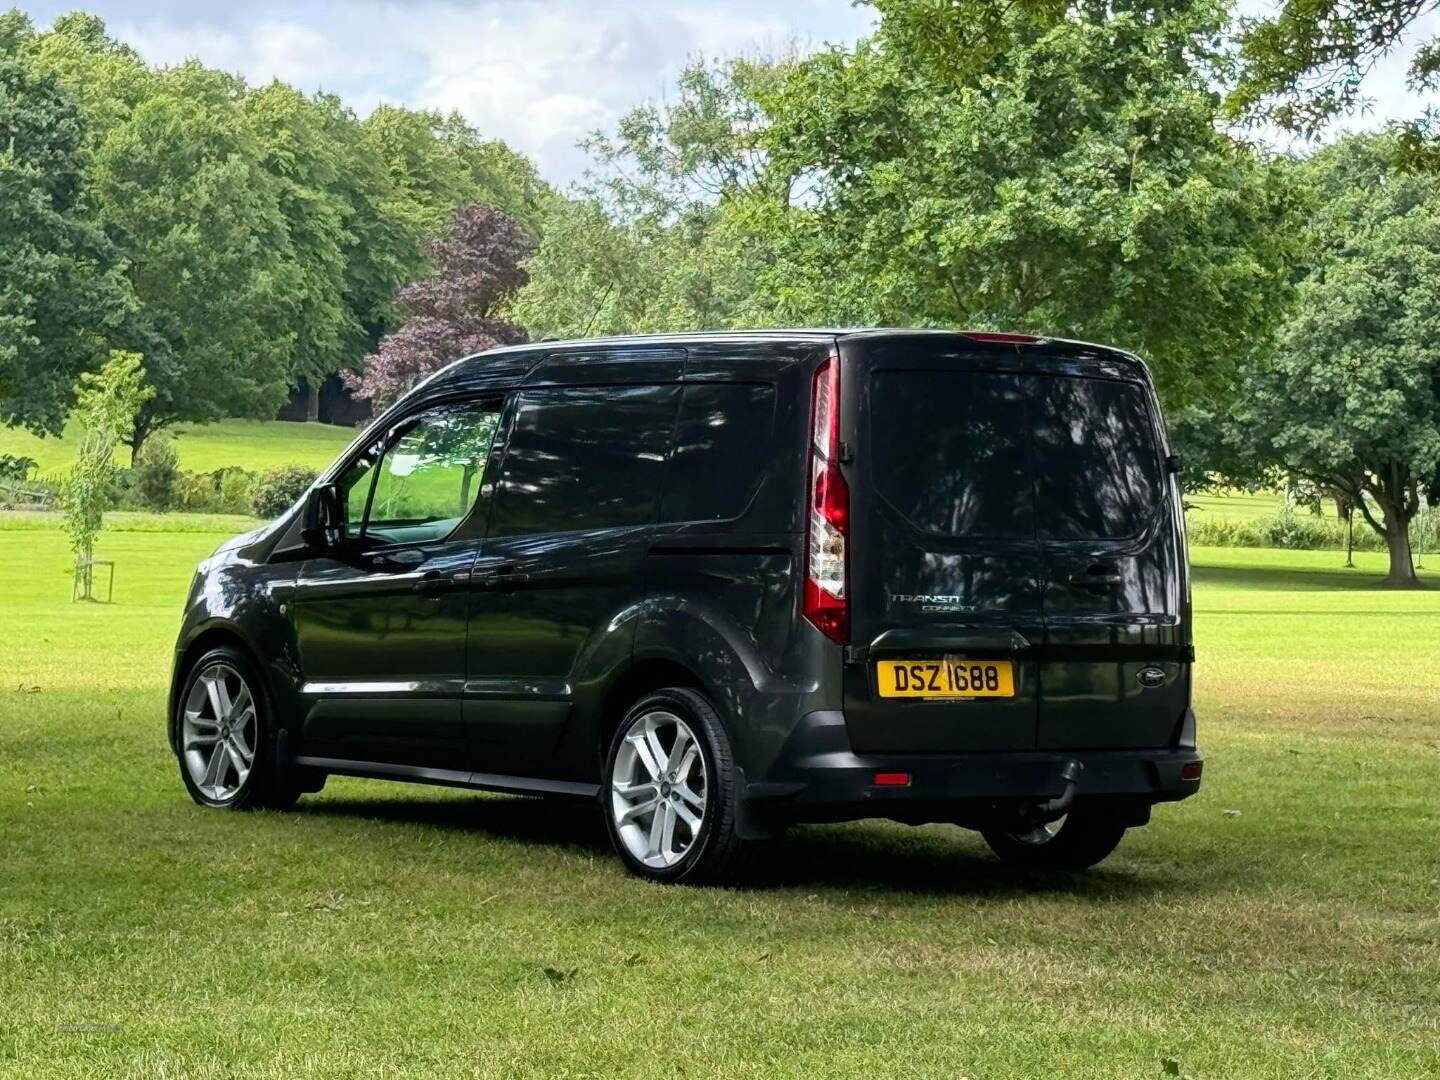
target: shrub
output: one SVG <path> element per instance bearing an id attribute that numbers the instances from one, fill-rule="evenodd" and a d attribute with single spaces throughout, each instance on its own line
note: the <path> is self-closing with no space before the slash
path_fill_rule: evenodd
<path id="1" fill-rule="evenodd" d="M 316 471 L 300 465 L 286 465 L 268 471 L 262 474 L 251 495 L 251 508 L 256 515 L 263 518 L 276 517 L 290 507 L 317 478 Z"/>
<path id="2" fill-rule="evenodd" d="M 135 490 L 141 503 L 148 508 L 158 511 L 168 511 L 175 507 L 177 495 L 176 489 L 180 476 L 179 459 L 172 440 L 164 437 L 153 437 L 145 442 L 132 464 Z"/>
<path id="3" fill-rule="evenodd" d="M 18 484 L 24 484 L 28 478 L 30 473 L 38 464 L 35 460 L 27 456 L 18 456 L 6 454 L 0 454 L 0 482 L 12 482 Z"/>
<path id="4" fill-rule="evenodd" d="M 250 513 L 252 509 L 252 501 L 257 481 L 256 475 L 238 466 L 217 470 L 214 474 L 221 512 L 240 514 Z"/>
<path id="5" fill-rule="evenodd" d="M 1343 550 L 1345 546 L 1345 526 L 1338 518 L 1297 512 L 1292 508 L 1283 508 L 1270 518 L 1245 519 L 1211 518 L 1192 513 L 1187 519 L 1187 534 L 1189 543 L 1196 546 L 1255 547 L 1319 550 Z M 1370 528 L 1357 513 L 1354 525 L 1354 548 L 1358 551 L 1384 551 L 1384 540 Z M 1417 535 L 1412 524 L 1412 538 Z"/>

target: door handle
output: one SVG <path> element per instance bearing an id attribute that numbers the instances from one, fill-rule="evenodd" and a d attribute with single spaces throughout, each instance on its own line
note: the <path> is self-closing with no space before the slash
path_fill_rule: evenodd
<path id="1" fill-rule="evenodd" d="M 426 596 L 437 596 L 462 586 L 468 577 L 468 572 L 464 571 L 457 572 L 452 576 L 448 576 L 439 571 L 432 570 L 424 572 L 412 587 L 412 591 L 418 594 Z"/>
<path id="2" fill-rule="evenodd" d="M 1113 587 L 1121 585 L 1123 580 L 1122 575 L 1112 572 L 1091 572 L 1073 574 L 1069 575 L 1068 581 L 1071 585 L 1090 588 Z"/>
<path id="3" fill-rule="evenodd" d="M 504 589 L 528 582 L 531 578 L 528 573 L 518 572 L 516 566 L 512 564 L 504 564 L 476 576 L 475 581 L 479 587 Z"/>

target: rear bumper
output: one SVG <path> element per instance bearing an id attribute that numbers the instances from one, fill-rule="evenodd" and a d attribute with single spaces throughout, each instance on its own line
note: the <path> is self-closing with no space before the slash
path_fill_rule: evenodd
<path id="1" fill-rule="evenodd" d="M 764 780 L 746 784 L 746 797 L 755 811 L 795 820 L 842 820 L 867 817 L 888 817 L 914 821 L 980 821 L 1024 802 L 1057 797 L 1066 789 L 1060 770 L 1073 759 L 1083 766 L 1074 792 L 1077 803 L 1103 802 L 1133 806 L 1137 817 L 1153 803 L 1185 799 L 1199 790 L 1203 757 L 1193 745 L 1193 720 L 1187 715 L 1180 747 L 1147 749 L 941 754 L 855 754 L 849 746 L 842 712 L 821 712 L 808 715 Z M 906 774 L 907 784 L 875 784 L 877 773 Z"/>

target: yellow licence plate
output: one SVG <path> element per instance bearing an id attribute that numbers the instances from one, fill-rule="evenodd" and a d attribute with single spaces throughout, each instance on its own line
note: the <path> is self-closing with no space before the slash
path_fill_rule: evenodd
<path id="1" fill-rule="evenodd" d="M 876 673 L 880 696 L 895 698 L 952 698 L 1013 697 L 1015 693 L 1013 667 L 1011 661 L 974 660 L 949 658 L 942 660 L 918 660 L 878 661 Z"/>

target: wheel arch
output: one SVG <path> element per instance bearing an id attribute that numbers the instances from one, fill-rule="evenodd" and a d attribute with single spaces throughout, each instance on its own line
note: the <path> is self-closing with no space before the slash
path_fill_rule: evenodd
<path id="1" fill-rule="evenodd" d="M 635 658 L 618 676 L 604 694 L 598 713 L 599 722 L 596 727 L 598 739 L 596 748 L 597 758 L 603 764 L 614 734 L 630 705 L 646 694 L 671 686 L 685 687 L 699 691 L 714 703 L 714 696 L 701 677 L 688 665 L 672 657 L 655 655 Z"/>
<path id="2" fill-rule="evenodd" d="M 227 646 L 236 648 L 245 654 L 262 680 L 267 683 L 264 688 L 273 701 L 275 688 L 269 683 L 269 674 L 258 650 L 238 627 L 226 621 L 215 620 L 200 627 L 177 652 L 169 699 L 167 732 L 172 751 L 177 747 L 178 699 L 191 670 L 202 655 L 218 647 Z"/>

